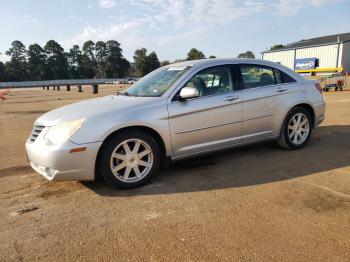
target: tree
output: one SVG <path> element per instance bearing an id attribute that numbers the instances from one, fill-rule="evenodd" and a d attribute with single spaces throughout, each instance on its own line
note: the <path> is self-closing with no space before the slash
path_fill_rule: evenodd
<path id="1" fill-rule="evenodd" d="M 147 74 L 153 71 L 161 66 L 157 56 L 155 52 L 153 51 L 147 56 L 146 61 L 146 74 Z"/>
<path id="2" fill-rule="evenodd" d="M 177 63 L 186 61 L 186 59 L 175 59 L 174 63 Z"/>
<path id="3" fill-rule="evenodd" d="M 32 80 L 44 80 L 47 76 L 47 69 L 46 60 L 47 58 L 45 50 L 39 45 L 37 44 L 33 44 L 29 46 L 27 54 L 28 54 L 28 65 L 29 79 Z"/>
<path id="4" fill-rule="evenodd" d="M 4 62 L 3 64 L 0 60 L 0 82 L 2 81 L 6 81 L 5 71 L 5 67 Z"/>
<path id="5" fill-rule="evenodd" d="M 143 76 L 160 67 L 161 65 L 155 52 L 154 51 L 147 55 L 147 49 L 143 48 L 136 50 L 134 56 L 133 56 L 135 64 L 136 72 L 137 76 Z"/>
<path id="6" fill-rule="evenodd" d="M 94 78 L 96 74 L 97 68 L 96 62 L 94 54 L 95 45 L 93 41 L 89 40 L 84 43 L 82 48 L 83 52 L 83 59 L 82 57 L 83 65 L 83 73 L 84 71 L 83 77 L 86 78 Z"/>
<path id="7" fill-rule="evenodd" d="M 146 74 L 147 68 L 146 70 L 147 64 L 147 50 L 146 48 L 142 48 L 136 50 L 133 57 L 135 65 L 136 73 L 137 75 L 142 77 L 143 76 Z"/>
<path id="8" fill-rule="evenodd" d="M 161 66 L 165 66 L 170 64 L 170 61 L 166 60 L 162 61 L 160 63 Z"/>
<path id="9" fill-rule="evenodd" d="M 95 57 L 97 65 L 97 77 L 104 78 L 105 78 L 106 63 L 107 57 L 107 50 L 106 43 L 102 41 L 98 41 L 95 46 Z"/>
<path id="10" fill-rule="evenodd" d="M 106 77 L 111 78 L 121 78 L 126 76 L 129 71 L 130 65 L 130 63 L 124 58 L 122 54 L 122 50 L 120 47 L 120 43 L 114 40 L 110 40 L 106 42 L 106 60 L 105 73 Z"/>
<path id="11" fill-rule="evenodd" d="M 245 53 L 242 53 L 238 55 L 238 58 L 250 58 L 255 59 L 255 57 L 254 53 L 250 51 L 246 51 Z"/>
<path id="12" fill-rule="evenodd" d="M 212 55 L 211 56 L 210 54 L 209 59 L 213 59 L 217 57 L 213 55 Z"/>
<path id="13" fill-rule="evenodd" d="M 69 77 L 75 79 L 79 79 L 84 77 L 83 58 L 82 52 L 80 49 L 78 45 L 73 45 L 73 46 L 70 50 L 67 57 L 68 61 L 69 68 L 68 69 L 69 73 Z"/>
<path id="14" fill-rule="evenodd" d="M 64 50 L 57 42 L 53 40 L 49 40 L 45 45 L 44 48 L 47 53 L 48 79 L 67 79 L 68 77 L 68 63 L 67 59 L 68 55 L 64 52 Z"/>
<path id="15" fill-rule="evenodd" d="M 281 44 L 279 44 L 272 46 L 270 49 L 270 51 L 281 49 L 286 47 L 285 46 Z"/>
<path id="16" fill-rule="evenodd" d="M 187 59 L 185 60 L 192 60 L 205 59 L 205 54 L 200 51 L 194 48 L 192 48 L 187 55 Z"/>
<path id="17" fill-rule="evenodd" d="M 10 56 L 11 57 L 10 61 L 6 64 L 6 69 L 8 77 L 10 81 L 20 81 L 27 80 L 28 75 L 27 72 L 26 48 L 22 42 L 16 40 L 12 42 L 12 46 L 7 52 L 6 50 L 6 55 Z"/>

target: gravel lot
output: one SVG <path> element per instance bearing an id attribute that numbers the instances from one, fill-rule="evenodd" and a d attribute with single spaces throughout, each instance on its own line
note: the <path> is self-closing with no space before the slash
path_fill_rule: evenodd
<path id="1" fill-rule="evenodd" d="M 326 93 L 327 113 L 325 122 L 315 130 L 309 145 L 305 149 L 293 152 L 281 150 L 273 142 L 232 150 L 202 158 L 178 163 L 164 169 L 146 186 L 128 191 L 112 189 L 103 182 L 88 183 L 74 182 L 49 182 L 31 170 L 26 161 L 24 143 L 30 132 L 34 121 L 39 115 L 54 108 L 80 100 L 93 97 L 90 88 L 79 94 L 74 87 L 69 93 L 62 87 L 60 91 L 35 89 L 13 91 L 6 101 L 0 101 L 0 261 L 72 261 L 76 260 L 93 261 L 111 260 L 116 261 L 209 261 L 350 261 L 350 91 Z M 100 88 L 99 96 L 115 92 L 118 88 L 107 86 Z"/>

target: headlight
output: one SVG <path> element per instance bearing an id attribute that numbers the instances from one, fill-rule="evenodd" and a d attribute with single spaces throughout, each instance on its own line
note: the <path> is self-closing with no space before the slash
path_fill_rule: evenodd
<path id="1" fill-rule="evenodd" d="M 85 121 L 84 117 L 81 119 L 70 122 L 65 123 L 50 127 L 48 131 L 46 133 L 44 137 L 44 139 L 45 139 L 56 145 L 61 144 L 66 141 L 73 136 L 73 134 L 79 130 Z"/>

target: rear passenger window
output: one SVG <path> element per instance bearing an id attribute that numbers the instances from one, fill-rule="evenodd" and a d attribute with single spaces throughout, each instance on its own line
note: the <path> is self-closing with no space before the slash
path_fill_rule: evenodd
<path id="1" fill-rule="evenodd" d="M 277 85 L 278 84 L 283 83 L 287 83 L 296 82 L 296 80 L 292 78 L 292 77 L 285 73 L 277 69 L 274 69 L 275 77 Z"/>
<path id="2" fill-rule="evenodd" d="M 273 85 L 277 83 L 277 82 L 275 78 L 274 69 L 270 67 L 257 65 L 242 65 L 240 66 L 245 89 Z M 281 76 L 280 77 L 280 81 L 282 81 Z"/>
<path id="3" fill-rule="evenodd" d="M 277 85 L 278 84 L 279 84 L 283 83 L 283 79 L 282 74 L 284 72 L 279 71 L 281 70 L 274 69 L 274 73 Z"/>
<path id="4" fill-rule="evenodd" d="M 282 82 L 285 83 L 289 83 L 296 82 L 296 80 L 287 74 L 281 71 L 280 71 L 282 78 Z"/>

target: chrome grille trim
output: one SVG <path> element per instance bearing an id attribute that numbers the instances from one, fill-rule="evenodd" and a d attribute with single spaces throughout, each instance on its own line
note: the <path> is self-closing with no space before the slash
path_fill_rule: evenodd
<path id="1" fill-rule="evenodd" d="M 45 127 L 45 126 L 37 124 L 34 124 L 30 137 L 30 140 L 32 143 L 35 142 L 35 141 Z"/>

